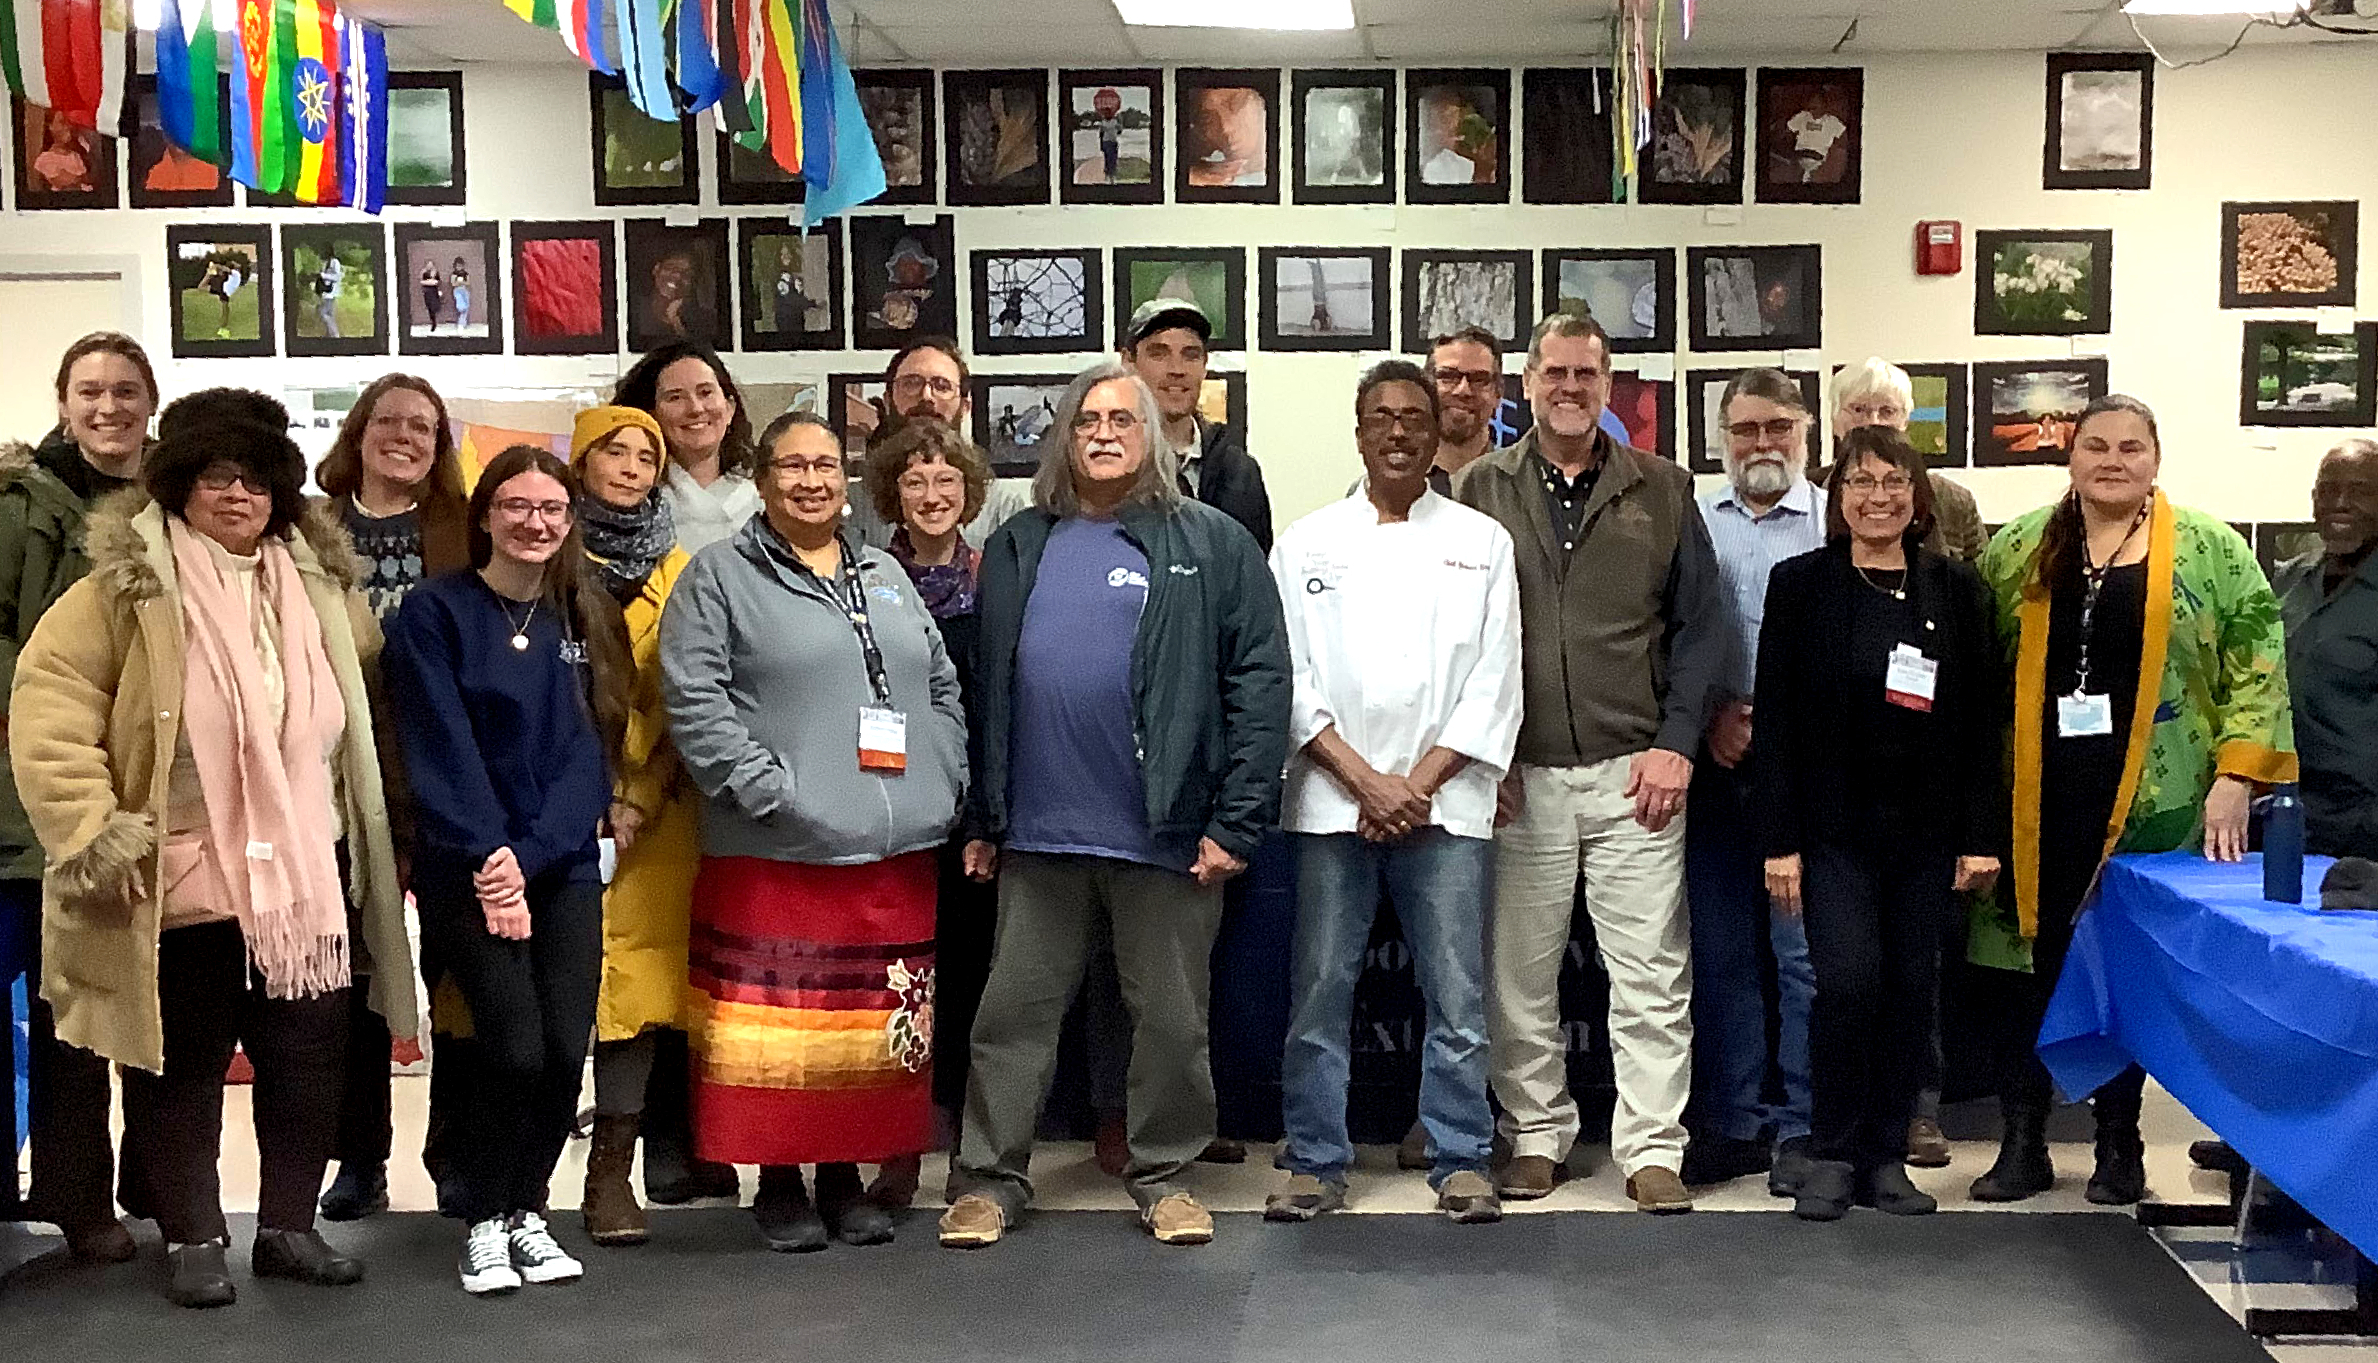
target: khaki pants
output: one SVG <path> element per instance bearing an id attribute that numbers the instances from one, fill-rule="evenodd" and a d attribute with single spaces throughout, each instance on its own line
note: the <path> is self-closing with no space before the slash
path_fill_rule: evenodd
<path id="1" fill-rule="evenodd" d="M 1565 1160 L 1578 1134 L 1579 1114 L 1569 1089 L 1557 990 L 1579 872 L 1609 983 L 1609 1019 L 1617 1092 L 1612 1138 L 1614 1159 L 1627 1176 L 1649 1166 L 1679 1169 L 1686 1139 L 1681 1117 L 1690 1092 L 1691 1027 L 1689 930 L 1683 887 L 1685 821 L 1681 815 L 1656 835 L 1636 823 L 1626 789 L 1630 755 L 1580 767 L 1520 766 L 1525 807 L 1496 837 L 1495 905 L 1489 926 L 1489 1019 L 1493 1089 L 1505 1112 L 1500 1125 L 1514 1155 Z"/>

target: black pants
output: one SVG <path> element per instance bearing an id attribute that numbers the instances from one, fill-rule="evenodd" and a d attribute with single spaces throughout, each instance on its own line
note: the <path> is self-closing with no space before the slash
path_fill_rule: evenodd
<path id="1" fill-rule="evenodd" d="M 2017 1043 L 2002 1090 L 2002 1100 L 2010 1107 L 2046 1111 L 2054 1102 L 2054 1082 L 2037 1052 L 2038 1036 L 2047 1008 L 2059 981 L 2077 917 L 2090 897 L 2101 861 L 2100 835 L 2105 819 L 2090 821 L 2063 820 L 2043 826 L 2040 850 L 2038 931 L 2033 946 L 2033 970 L 2027 975 L 2006 972 L 2013 995 L 2008 1010 Z M 2070 1097 L 2095 1097 L 2100 1124 L 2136 1127 L 2143 1091 L 2145 1071 L 2132 1064 L 2093 1094 Z"/>
<path id="2" fill-rule="evenodd" d="M 305 1232 L 314 1225 L 315 1205 L 335 1142 L 344 1073 L 349 989 L 342 988 L 302 1000 L 269 998 L 262 977 L 250 968 L 242 930 L 237 922 L 212 922 L 169 929 L 159 936 L 158 989 L 164 1048 L 163 1073 L 124 1070 L 125 1204 L 137 1214 L 154 1219 L 168 1244 L 202 1243 L 227 1237 L 218 1180 L 225 1073 L 235 1049 L 244 1049 L 255 1069 L 252 1101 L 260 1170 L 258 1222 L 264 1228 Z"/>
<path id="3" fill-rule="evenodd" d="M 527 884 L 532 933 L 524 942 L 500 939 L 489 933 L 466 867 L 449 865 L 418 877 L 415 891 L 425 933 L 435 938 L 439 961 L 456 981 L 472 1013 L 475 1074 L 466 1107 L 453 1113 L 452 1147 L 444 1162 L 456 1209 L 470 1222 L 537 1208 L 572 1129 L 596 1009 L 601 951 L 601 890 L 590 860 L 546 872 Z"/>
<path id="4" fill-rule="evenodd" d="M 1819 843 L 1803 856 L 1804 926 L 1816 985 L 1810 1028 L 1812 1154 L 1815 1158 L 1850 1163 L 1863 1170 L 1901 1163 L 1925 1065 L 1942 922 L 1952 906 L 1953 857 L 1910 849 L 1854 848 Z"/>
<path id="5" fill-rule="evenodd" d="M 57 1041 L 52 1008 L 40 997 L 41 883 L 37 880 L 0 880 L 0 911 L 15 918 L 14 927 L 29 946 L 27 988 L 29 1007 L 29 1133 L 31 1149 L 31 1187 L 22 1213 L 30 1219 L 46 1219 L 76 1233 L 114 1219 L 113 1152 L 110 1130 L 111 1096 L 108 1064 L 98 1055 Z M 5 1190 L 12 1202 L 16 1189 L 13 1163 L 16 1146 L 13 1140 L 6 1147 L 13 1165 Z M 9 1103 L 9 1125 L 13 1128 L 13 1103 Z"/>
<path id="6" fill-rule="evenodd" d="M 342 1166 L 384 1166 L 390 1157 L 392 1142 L 392 1035 L 384 1018 L 370 1006 L 368 979 L 359 973 L 351 990 L 344 1096 L 339 1115 L 336 1157 Z"/>
<path id="7" fill-rule="evenodd" d="M 936 938 L 935 1033 L 933 1090 L 935 1104 L 953 1113 L 963 1108 L 973 1024 L 988 978 L 997 925 L 997 886 L 973 881 L 964 874 L 960 853 L 962 842 L 954 839 L 940 854 Z"/>

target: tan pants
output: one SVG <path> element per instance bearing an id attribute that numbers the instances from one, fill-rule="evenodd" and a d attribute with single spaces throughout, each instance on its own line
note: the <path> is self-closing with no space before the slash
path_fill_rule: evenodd
<path id="1" fill-rule="evenodd" d="M 1568 1087 L 1558 988 L 1579 873 L 1609 983 L 1609 1019 L 1617 1092 L 1612 1138 L 1614 1160 L 1627 1176 L 1649 1166 L 1679 1169 L 1686 1138 L 1681 1118 L 1689 1095 L 1691 1045 L 1689 931 L 1683 884 L 1685 820 L 1681 815 L 1656 835 L 1638 824 L 1625 791 L 1631 756 L 1578 767 L 1520 766 L 1525 800 L 1520 814 L 1496 835 L 1496 898 L 1489 926 L 1489 1019 L 1493 1089 L 1505 1112 L 1500 1125 L 1513 1155 L 1565 1160 L 1578 1134 L 1579 1114 Z"/>

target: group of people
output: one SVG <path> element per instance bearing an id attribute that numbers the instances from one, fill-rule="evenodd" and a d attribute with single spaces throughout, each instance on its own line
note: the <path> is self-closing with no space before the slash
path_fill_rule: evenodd
<path id="1" fill-rule="evenodd" d="M 2365 741 L 2378 636 L 2378 443 L 2341 444 L 2314 492 L 2326 552 L 2268 583 L 2236 532 L 2158 492 L 2159 431 L 2137 399 L 2103 398 L 2078 420 L 2066 495 L 1985 538 L 1971 498 L 1908 445 L 1908 376 L 1876 359 L 1836 379 L 1831 467 L 1809 471 L 1811 413 L 1786 375 L 1747 370 L 1724 393 L 1725 485 L 1697 498 L 1688 473 L 1607 428 L 1611 344 L 1589 317 L 1555 313 L 1534 329 L 1524 370 L 1534 429 L 1492 449 L 1503 356 L 1477 331 L 1368 369 L 1353 392 L 1356 488 L 1281 532 L 1241 437 L 1197 415 L 1210 323 L 1194 303 L 1161 298 L 1134 313 L 1120 355 L 1074 378 L 1030 482 L 997 480 L 965 432 L 970 374 L 954 341 L 919 340 L 891 361 L 885 420 L 855 470 L 822 418 L 793 410 L 759 429 L 719 357 L 688 341 L 652 350 L 573 429 L 570 460 L 519 445 L 466 481 L 435 388 L 399 373 L 366 386 L 317 472 L 320 500 L 271 398 L 212 388 L 164 407 L 141 348 L 114 333 L 84 338 L 58 368 L 59 428 L 39 450 L 0 453 L 0 595 L 13 672 L 0 806 L 0 904 L 39 932 L 30 1201 L 85 1259 L 133 1256 L 117 1206 L 160 1227 L 177 1303 L 233 1301 L 216 1170 L 225 1072 L 236 1048 L 252 1062 L 261 1186 L 252 1273 L 335 1286 L 363 1275 L 316 1227 L 386 1209 L 391 1040 L 433 1033 L 427 1144 L 441 1209 L 467 1226 L 457 1275 L 474 1295 L 581 1276 L 544 1217 L 592 1046 L 595 1115 L 580 1216 L 597 1245 L 647 1240 L 645 1205 L 738 1194 L 737 1164 L 759 1167 L 754 1221 L 772 1250 L 891 1240 L 930 1150 L 951 1149 L 944 1245 L 995 1244 L 1026 1214 L 1033 1143 L 1069 1010 L 1084 1017 L 1101 1165 L 1124 1180 L 1157 1241 L 1202 1244 L 1215 1230 L 1183 1171 L 1246 1153 L 1218 1135 L 1207 1043 L 1213 948 L 1240 874 L 1275 833 L 1294 855 L 1297 899 L 1279 1172 L 1267 1219 L 1307 1221 L 1347 1200 L 1349 1036 L 1356 979 L 1382 901 L 1410 940 L 1427 1015 L 1417 1127 L 1403 1150 L 1455 1222 L 1491 1221 L 1579 1167 L 1557 982 L 1580 892 L 1610 984 L 1614 1159 L 1643 1211 L 1690 1211 L 1693 1187 L 1762 1172 L 1803 1218 L 1934 1210 L 1905 1167 L 1938 1163 L 1942 951 L 1990 963 L 2023 1044 L 2002 1083 L 2005 1138 L 1975 1198 L 2019 1199 L 2049 1187 L 2048 1078 L 2028 1050 L 2079 914 L 2109 853 L 2191 846 L 2238 859 L 2257 792 L 2301 777 L 2315 850 L 2378 851 L 2378 777 Z M 2136 1069 L 2098 1092 L 2094 1202 L 2142 1195 Z M 109 1148 L 109 1066 L 123 1075 L 124 1150 Z M 1782 997 L 1772 1030 L 1761 990 L 1768 957 Z"/>

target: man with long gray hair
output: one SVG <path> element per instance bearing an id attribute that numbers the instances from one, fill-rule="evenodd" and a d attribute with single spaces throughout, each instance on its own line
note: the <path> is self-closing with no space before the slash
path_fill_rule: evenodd
<path id="1" fill-rule="evenodd" d="M 1164 1244 L 1208 1242 L 1213 1218 L 1174 1179 L 1215 1136 L 1215 1100 L 1207 1049 L 1209 960 L 1222 912 L 1222 883 L 1240 872 L 1278 814 L 1292 691 L 1282 609 L 1260 549 L 1229 515 L 1182 495 L 1153 394 L 1127 367 L 1107 362 L 1077 375 L 1059 408 L 1034 485 L 1034 506 L 1010 519 L 985 545 L 978 577 L 979 651 L 969 708 L 973 787 L 966 816 L 965 869 L 978 880 L 999 876 L 999 923 L 990 976 L 973 1031 L 971 1072 L 941 1242 L 958 1248 L 994 1244 L 1030 1202 L 1028 1163 L 1064 1016 L 1096 941 L 1110 936 L 1134 1026 L 1127 1094 L 1130 1189 L 1147 1228 Z"/>

